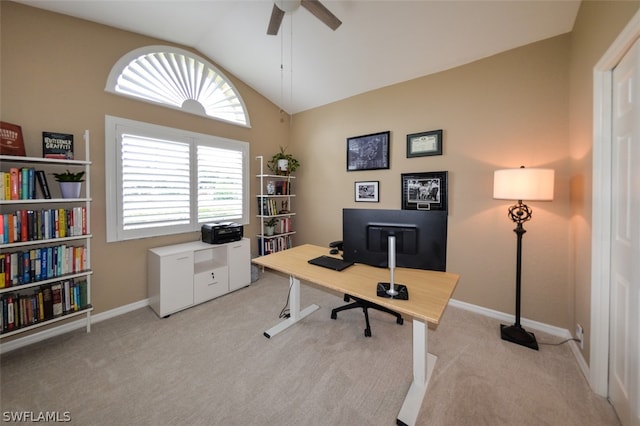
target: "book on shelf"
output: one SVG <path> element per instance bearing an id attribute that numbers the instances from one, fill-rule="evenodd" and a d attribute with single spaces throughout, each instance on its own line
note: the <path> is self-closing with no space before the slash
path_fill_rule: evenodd
<path id="1" fill-rule="evenodd" d="M 1 181 L 0 199 L 9 200 L 15 200 L 36 199 L 36 169 L 29 167 L 24 167 L 20 168 L 12 167 L 7 171 L 0 172 L 0 183 Z"/>
<path id="2" fill-rule="evenodd" d="M 58 282 L 7 293 L 0 294 L 0 332 L 7 332 L 65 315 L 80 311 L 91 307 L 87 298 L 87 281 L 83 279 L 69 279 Z"/>
<path id="3" fill-rule="evenodd" d="M 0 288 L 17 287 L 70 274 L 84 272 L 87 268 L 87 252 L 85 246 L 69 246 L 62 244 L 54 247 L 41 247 L 4 253 L 0 257 L 0 266 L 4 279 L 0 286 Z"/>
<path id="4" fill-rule="evenodd" d="M 51 199 L 51 196 L 46 176 L 44 170 L 36 170 L 36 174 L 39 186 L 40 189 L 44 199 Z"/>
<path id="5" fill-rule="evenodd" d="M 14 124 L 0 121 L 0 154 L 5 155 L 22 156 L 26 156 L 24 141 L 21 126 Z"/>
<path id="6" fill-rule="evenodd" d="M 43 153 L 43 158 L 64 159 L 73 159 L 74 157 L 73 149 L 74 135 L 71 134 L 42 131 Z"/>
<path id="7" fill-rule="evenodd" d="M 275 194 L 278 195 L 291 195 L 291 183 L 292 182 L 283 180 L 284 181 L 277 181 L 275 185 Z"/>
<path id="8" fill-rule="evenodd" d="M 87 235 L 87 225 L 86 206 L 76 206 L 71 208 L 29 210 L 23 209 L 8 213 L 0 214 L 0 224 L 2 228 L 0 232 L 0 244 L 42 240 Z"/>
<path id="9" fill-rule="evenodd" d="M 261 256 L 281 251 L 288 249 L 292 247 L 292 239 L 290 235 L 282 235 L 284 236 L 268 237 L 258 237 L 258 245 L 259 255 Z"/>

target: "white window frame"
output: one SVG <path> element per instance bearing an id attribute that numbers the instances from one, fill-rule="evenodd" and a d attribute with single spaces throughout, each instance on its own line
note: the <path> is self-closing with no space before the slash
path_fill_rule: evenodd
<path id="1" fill-rule="evenodd" d="M 249 222 L 250 187 L 249 178 L 249 143 L 245 142 L 142 122 L 106 115 L 105 120 L 105 160 L 107 242 L 112 242 L 144 238 L 200 231 L 201 225 L 198 220 L 197 200 L 198 196 L 197 177 L 197 145 L 203 145 L 212 146 L 218 148 L 241 151 L 243 168 L 242 175 L 243 186 L 242 203 L 242 217 L 232 219 L 236 222 L 246 226 Z M 190 208 L 190 219 L 188 224 L 128 230 L 123 229 L 122 222 L 122 175 L 120 158 L 121 148 L 121 141 L 118 135 L 124 130 L 142 136 L 189 143 L 191 147 L 190 154 L 191 175 Z"/>

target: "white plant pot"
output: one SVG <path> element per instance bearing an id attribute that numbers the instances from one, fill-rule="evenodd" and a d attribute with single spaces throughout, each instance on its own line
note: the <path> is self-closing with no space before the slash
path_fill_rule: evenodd
<path id="1" fill-rule="evenodd" d="M 62 198 L 72 199 L 75 198 L 80 198 L 81 188 L 82 182 L 59 182 Z"/>
<path id="2" fill-rule="evenodd" d="M 270 236 L 274 235 L 275 231 L 275 226 L 265 226 L 265 234 L 266 236 Z"/>
<path id="3" fill-rule="evenodd" d="M 286 159 L 282 159 L 278 160 L 278 167 L 280 171 L 286 172 L 288 169 L 288 160 Z"/>

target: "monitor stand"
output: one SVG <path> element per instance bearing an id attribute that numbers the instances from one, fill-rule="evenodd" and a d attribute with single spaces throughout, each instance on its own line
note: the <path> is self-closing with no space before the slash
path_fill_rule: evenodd
<path id="1" fill-rule="evenodd" d="M 377 296 L 402 300 L 408 300 L 409 296 L 407 287 L 401 284 L 395 285 L 394 282 L 395 258 L 395 236 L 390 235 L 388 238 L 388 264 L 390 272 L 390 282 L 379 282 L 377 285 Z"/>

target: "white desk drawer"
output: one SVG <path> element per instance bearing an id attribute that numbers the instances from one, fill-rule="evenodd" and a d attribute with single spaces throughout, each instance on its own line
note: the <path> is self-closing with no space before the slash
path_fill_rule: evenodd
<path id="1" fill-rule="evenodd" d="M 228 293 L 229 289 L 228 284 L 228 267 L 222 267 L 211 270 L 198 273 L 194 275 L 194 303 L 200 303 Z"/>

